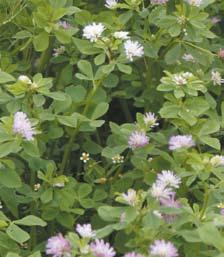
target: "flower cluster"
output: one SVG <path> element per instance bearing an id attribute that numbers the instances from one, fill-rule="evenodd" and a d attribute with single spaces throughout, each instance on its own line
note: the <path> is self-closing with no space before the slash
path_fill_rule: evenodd
<path id="1" fill-rule="evenodd" d="M 143 117 L 144 122 L 146 126 L 150 127 L 150 128 L 158 126 L 160 124 L 157 122 L 157 118 L 154 113 L 150 112 L 146 113 L 145 113 Z"/>
<path id="2" fill-rule="evenodd" d="M 48 239 L 46 247 L 46 253 L 47 255 L 51 255 L 54 257 L 70 256 L 71 248 L 70 242 L 65 238 L 64 238 L 62 234 L 58 234 L 58 235 L 52 237 Z"/>
<path id="3" fill-rule="evenodd" d="M 224 79 L 222 79 L 221 74 L 217 71 L 212 71 L 211 74 L 211 79 L 213 83 L 214 86 L 219 85 L 219 86 L 224 83 Z"/>
<path id="4" fill-rule="evenodd" d="M 35 133 L 34 129 L 32 127 L 31 123 L 28 118 L 26 114 L 23 112 L 16 112 L 14 115 L 13 128 L 13 132 L 20 135 L 24 138 L 29 141 L 32 140 Z"/>
<path id="5" fill-rule="evenodd" d="M 180 208 L 181 206 L 177 200 L 175 200 L 175 194 L 174 189 L 178 189 L 181 182 L 181 180 L 173 171 L 167 170 L 163 170 L 162 172 L 157 175 L 157 179 L 156 180 L 153 184 L 151 190 L 151 195 L 158 200 L 159 200 L 161 206 L 175 208 Z M 161 216 L 165 219 L 164 220 L 168 222 L 172 222 L 177 217 L 174 215 L 169 215 L 165 214 Z"/>
<path id="6" fill-rule="evenodd" d="M 119 155 L 115 155 L 113 158 L 112 156 L 112 162 L 115 164 L 119 163 L 123 163 L 124 161 L 124 156 L 117 154 Z"/>
<path id="7" fill-rule="evenodd" d="M 183 85 L 187 84 L 188 81 L 187 80 L 192 77 L 193 77 L 193 74 L 189 72 L 183 72 L 179 74 L 174 74 L 173 77 L 173 82 L 177 85 Z"/>
<path id="8" fill-rule="evenodd" d="M 122 196 L 123 200 L 129 205 L 131 206 L 135 206 L 137 203 L 137 194 L 135 190 L 133 189 L 128 189 L 127 193 L 123 193 Z"/>
<path id="9" fill-rule="evenodd" d="M 118 1 L 116 0 L 106 0 L 105 7 L 110 8 L 108 9 L 112 9 L 116 8 L 116 7 L 118 3 Z"/>
<path id="10" fill-rule="evenodd" d="M 137 131 L 133 131 L 135 132 L 132 132 L 129 138 L 128 143 L 129 147 L 134 150 L 134 149 L 143 147 L 149 143 L 149 139 L 145 133 L 146 132 Z"/>
<path id="11" fill-rule="evenodd" d="M 195 146 L 195 141 L 194 143 L 193 139 L 191 135 L 179 135 L 177 136 L 172 136 L 169 140 L 169 149 L 172 150 L 177 150 L 183 148 L 189 148 Z"/>
<path id="12" fill-rule="evenodd" d="M 179 255 L 177 250 L 175 246 L 171 242 L 163 240 L 157 240 L 150 246 L 150 250 L 149 251 L 151 256 L 162 257 L 178 257 Z"/>
<path id="13" fill-rule="evenodd" d="M 84 27 L 83 32 L 83 37 L 87 38 L 86 39 L 90 40 L 90 42 L 95 42 L 100 38 L 102 34 L 105 29 L 104 25 L 102 23 L 98 23 L 98 24 L 94 22 L 93 23 Z"/>

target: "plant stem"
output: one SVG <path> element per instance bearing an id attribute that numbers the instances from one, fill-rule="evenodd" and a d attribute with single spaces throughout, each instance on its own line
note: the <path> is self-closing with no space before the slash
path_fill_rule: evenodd
<path id="1" fill-rule="evenodd" d="M 43 73 L 46 69 L 46 67 L 48 63 L 51 56 L 52 49 L 53 45 L 53 39 L 50 39 L 48 48 L 43 52 L 41 54 L 39 63 L 38 68 L 38 72 Z"/>
<path id="2" fill-rule="evenodd" d="M 205 189 L 204 201 L 203 204 L 200 215 L 200 219 L 202 220 L 203 218 L 208 204 L 209 196 L 210 191 L 207 189 Z"/>
<path id="3" fill-rule="evenodd" d="M 79 131 L 81 125 L 81 121 L 78 121 L 77 126 L 73 132 L 72 133 L 68 143 L 65 148 L 64 154 L 62 160 L 60 167 L 59 174 L 63 174 L 66 168 L 68 160 L 70 156 L 70 154 L 72 150 L 73 143 Z M 85 116 L 88 110 L 91 103 L 92 98 L 95 94 L 100 84 L 97 85 L 93 83 L 94 85 L 91 91 L 90 91 L 86 101 L 86 104 L 82 113 L 83 116 Z"/>

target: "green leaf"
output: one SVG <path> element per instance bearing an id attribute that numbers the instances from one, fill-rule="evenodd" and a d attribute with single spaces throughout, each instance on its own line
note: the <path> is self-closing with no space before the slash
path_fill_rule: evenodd
<path id="1" fill-rule="evenodd" d="M 94 78 L 93 72 L 92 68 L 91 63 L 85 60 L 80 60 L 82 61 L 79 61 L 77 65 L 80 71 L 84 74 L 90 79 L 93 80 Z"/>
<path id="2" fill-rule="evenodd" d="M 211 223 L 207 223 L 198 228 L 199 238 L 200 236 L 201 241 L 206 244 L 211 245 L 215 247 L 222 252 L 224 251 L 224 239 L 223 237 L 216 227 Z"/>
<path id="3" fill-rule="evenodd" d="M 215 149 L 220 150 L 221 146 L 219 140 L 217 138 L 213 138 L 208 136 L 201 136 L 200 138 L 201 142 L 202 142 L 210 146 Z"/>
<path id="4" fill-rule="evenodd" d="M 38 35 L 34 37 L 33 41 L 34 47 L 37 52 L 41 52 L 45 51 L 48 47 L 49 43 L 49 36 L 47 32 L 44 31 L 42 32 Z"/>
<path id="5" fill-rule="evenodd" d="M 53 197 L 53 189 L 51 188 L 46 189 L 41 195 L 40 198 L 42 202 L 43 203 L 45 204 L 51 201 L 52 201 Z"/>
<path id="6" fill-rule="evenodd" d="M 127 74 L 131 74 L 132 72 L 132 68 L 128 65 L 123 64 L 119 63 L 117 63 L 117 66 L 120 71 Z"/>
<path id="7" fill-rule="evenodd" d="M 38 251 L 28 256 L 29 257 L 41 257 L 41 255 L 40 251 Z"/>
<path id="8" fill-rule="evenodd" d="M 7 254 L 6 257 L 20 257 L 20 255 L 16 253 L 11 252 Z"/>
<path id="9" fill-rule="evenodd" d="M 102 53 L 100 54 L 94 58 L 94 62 L 96 65 L 100 65 L 104 63 L 105 61 L 106 56 L 105 53 Z"/>
<path id="10" fill-rule="evenodd" d="M 21 148 L 17 142 L 8 142 L 0 144 L 0 158 L 4 157 L 11 153 L 17 153 Z"/>
<path id="11" fill-rule="evenodd" d="M 71 34 L 69 33 L 65 30 L 60 29 L 55 31 L 55 35 L 58 41 L 63 44 L 67 44 L 70 43 L 71 39 Z"/>
<path id="12" fill-rule="evenodd" d="M 70 127 L 71 127 L 75 128 L 77 125 L 77 117 L 76 115 L 73 115 L 69 116 L 57 116 L 57 118 L 60 124 Z"/>
<path id="13" fill-rule="evenodd" d="M 73 102 L 77 103 L 82 102 L 85 98 L 87 92 L 85 88 L 82 86 L 81 85 L 75 86 L 71 85 L 73 86 L 66 87 L 65 92 L 71 97 Z"/>
<path id="14" fill-rule="evenodd" d="M 20 177 L 17 173 L 17 172 L 11 169 L 0 169 L 0 184 L 4 185 L 5 187 L 12 188 L 18 188 L 22 186 L 22 183 Z"/>
<path id="15" fill-rule="evenodd" d="M 19 244 L 23 244 L 25 242 L 30 239 L 30 235 L 25 231 L 20 228 L 16 225 L 12 223 L 13 224 L 10 224 L 6 231 L 7 235 L 15 241 L 19 243 Z"/>
<path id="16" fill-rule="evenodd" d="M 25 152 L 29 155 L 33 157 L 38 157 L 40 155 L 38 147 L 36 142 L 32 141 L 24 141 L 22 144 L 22 146 Z"/>
<path id="17" fill-rule="evenodd" d="M 79 186 L 78 190 L 77 194 L 78 192 L 78 196 L 81 200 L 81 198 L 84 198 L 89 195 L 92 191 L 92 186 L 86 183 L 80 183 Z"/>
<path id="18" fill-rule="evenodd" d="M 109 104 L 107 103 L 101 103 L 97 105 L 93 112 L 91 116 L 92 121 L 93 120 L 97 119 L 105 114 L 109 108 Z"/>
<path id="19" fill-rule="evenodd" d="M 0 84 L 2 84 L 10 82 L 15 81 L 15 78 L 9 74 L 5 72 L 1 71 L 0 72 Z"/>
<path id="20" fill-rule="evenodd" d="M 39 226 L 43 227 L 47 225 L 47 223 L 40 218 L 33 215 L 29 215 L 21 219 L 17 220 L 14 221 L 15 224 L 27 226 Z"/>

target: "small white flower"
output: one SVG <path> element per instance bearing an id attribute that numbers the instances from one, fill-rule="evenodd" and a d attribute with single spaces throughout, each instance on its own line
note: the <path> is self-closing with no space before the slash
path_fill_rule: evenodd
<path id="1" fill-rule="evenodd" d="M 90 238 L 95 237 L 96 234 L 95 231 L 92 230 L 92 228 L 91 224 L 82 224 L 84 225 L 77 224 L 76 229 L 76 230 L 81 237 L 86 238 Z"/>
<path id="2" fill-rule="evenodd" d="M 60 48 L 54 48 L 53 51 L 54 51 L 53 56 L 56 57 L 64 53 L 65 51 L 65 47 L 63 46 L 58 47 Z"/>
<path id="3" fill-rule="evenodd" d="M 38 191 L 40 189 L 41 185 L 38 183 L 34 185 L 34 191 Z"/>
<path id="4" fill-rule="evenodd" d="M 145 113 L 143 117 L 144 122 L 147 126 L 151 127 L 151 128 L 159 125 L 159 123 L 157 123 L 157 118 L 154 113 L 150 112 L 146 113 Z"/>
<path id="5" fill-rule="evenodd" d="M 185 72 L 182 74 L 184 78 L 188 79 L 193 77 L 193 74 L 190 72 Z"/>
<path id="6" fill-rule="evenodd" d="M 190 62 L 194 63 L 195 61 L 194 57 L 190 54 L 185 53 L 182 58 L 184 60 L 187 62 Z"/>
<path id="7" fill-rule="evenodd" d="M 214 167 L 223 166 L 224 166 L 224 156 L 218 155 L 213 156 L 210 160 L 210 162 Z"/>
<path id="8" fill-rule="evenodd" d="M 193 6 L 199 7 L 203 2 L 203 0 L 188 0 L 188 3 Z"/>
<path id="9" fill-rule="evenodd" d="M 157 182 L 163 184 L 165 186 L 169 186 L 175 188 L 179 188 L 179 184 L 181 183 L 181 179 L 176 175 L 175 175 L 173 171 L 167 170 L 162 170 L 157 176 Z"/>
<path id="10" fill-rule="evenodd" d="M 160 183 L 156 182 L 158 183 L 153 183 L 153 184 L 150 191 L 151 191 L 151 195 L 155 198 L 159 200 L 159 199 L 163 198 L 167 199 L 169 198 L 171 193 L 172 193 L 171 188 L 166 188 L 166 186 L 164 184 Z"/>
<path id="11" fill-rule="evenodd" d="M 128 40 L 124 43 L 124 47 L 127 58 L 131 61 L 133 61 L 133 57 L 140 57 L 144 55 L 144 49 L 142 45 L 138 42 L 136 41 Z"/>
<path id="12" fill-rule="evenodd" d="M 129 32 L 125 31 L 118 31 L 114 33 L 114 36 L 115 38 L 125 40 L 130 38 L 129 34 L 128 36 Z"/>
<path id="13" fill-rule="evenodd" d="M 116 7 L 118 3 L 118 1 L 116 0 L 106 0 L 105 7 L 110 8 L 108 9 L 112 9 L 116 8 Z"/>
<path id="14" fill-rule="evenodd" d="M 187 82 L 186 78 L 184 78 L 182 74 L 177 74 L 173 75 L 173 81 L 178 85 L 183 85 L 187 84 Z"/>
<path id="15" fill-rule="evenodd" d="M 112 156 L 112 161 L 114 164 L 119 163 L 123 163 L 124 161 L 124 156 L 122 156 L 118 154 L 119 155 L 117 155 L 113 157 Z"/>
<path id="16" fill-rule="evenodd" d="M 20 75 L 18 78 L 18 80 L 26 84 L 32 84 L 32 82 L 29 78 L 29 77 L 24 75 Z"/>
<path id="17" fill-rule="evenodd" d="M 134 206 L 136 205 L 137 201 L 137 195 L 135 190 L 133 189 L 128 189 L 127 193 L 123 193 L 122 196 L 123 198 L 129 205 Z"/>
<path id="18" fill-rule="evenodd" d="M 98 23 L 98 24 L 94 22 L 93 23 L 84 27 L 83 32 L 83 37 L 84 37 L 92 42 L 96 42 L 98 38 L 100 38 L 102 34 L 105 29 L 104 25 L 102 23 Z"/>
<path id="19" fill-rule="evenodd" d="M 88 160 L 89 162 L 90 157 L 89 159 L 89 153 L 87 153 L 83 152 L 81 158 L 80 156 L 80 160 L 82 160 L 85 164 Z"/>
<path id="20" fill-rule="evenodd" d="M 211 79 L 213 83 L 214 86 L 219 85 L 220 86 L 223 82 L 224 84 L 224 79 L 222 79 L 221 74 L 217 71 L 212 71 L 211 75 Z"/>

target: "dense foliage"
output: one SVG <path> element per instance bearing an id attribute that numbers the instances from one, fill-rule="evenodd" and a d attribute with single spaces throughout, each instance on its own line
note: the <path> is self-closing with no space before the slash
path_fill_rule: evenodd
<path id="1" fill-rule="evenodd" d="M 0 0 L 0 9 L 0 196 L 0 257 L 39 257 L 43 256 L 64 257 L 84 256 L 93 257 L 112 257 L 116 256 L 135 257 L 192 257 L 211 256 L 224 257 L 224 156 L 222 152 L 222 143 L 224 136 L 223 66 L 224 60 L 223 20 L 224 0 L 79 0 Z"/>

